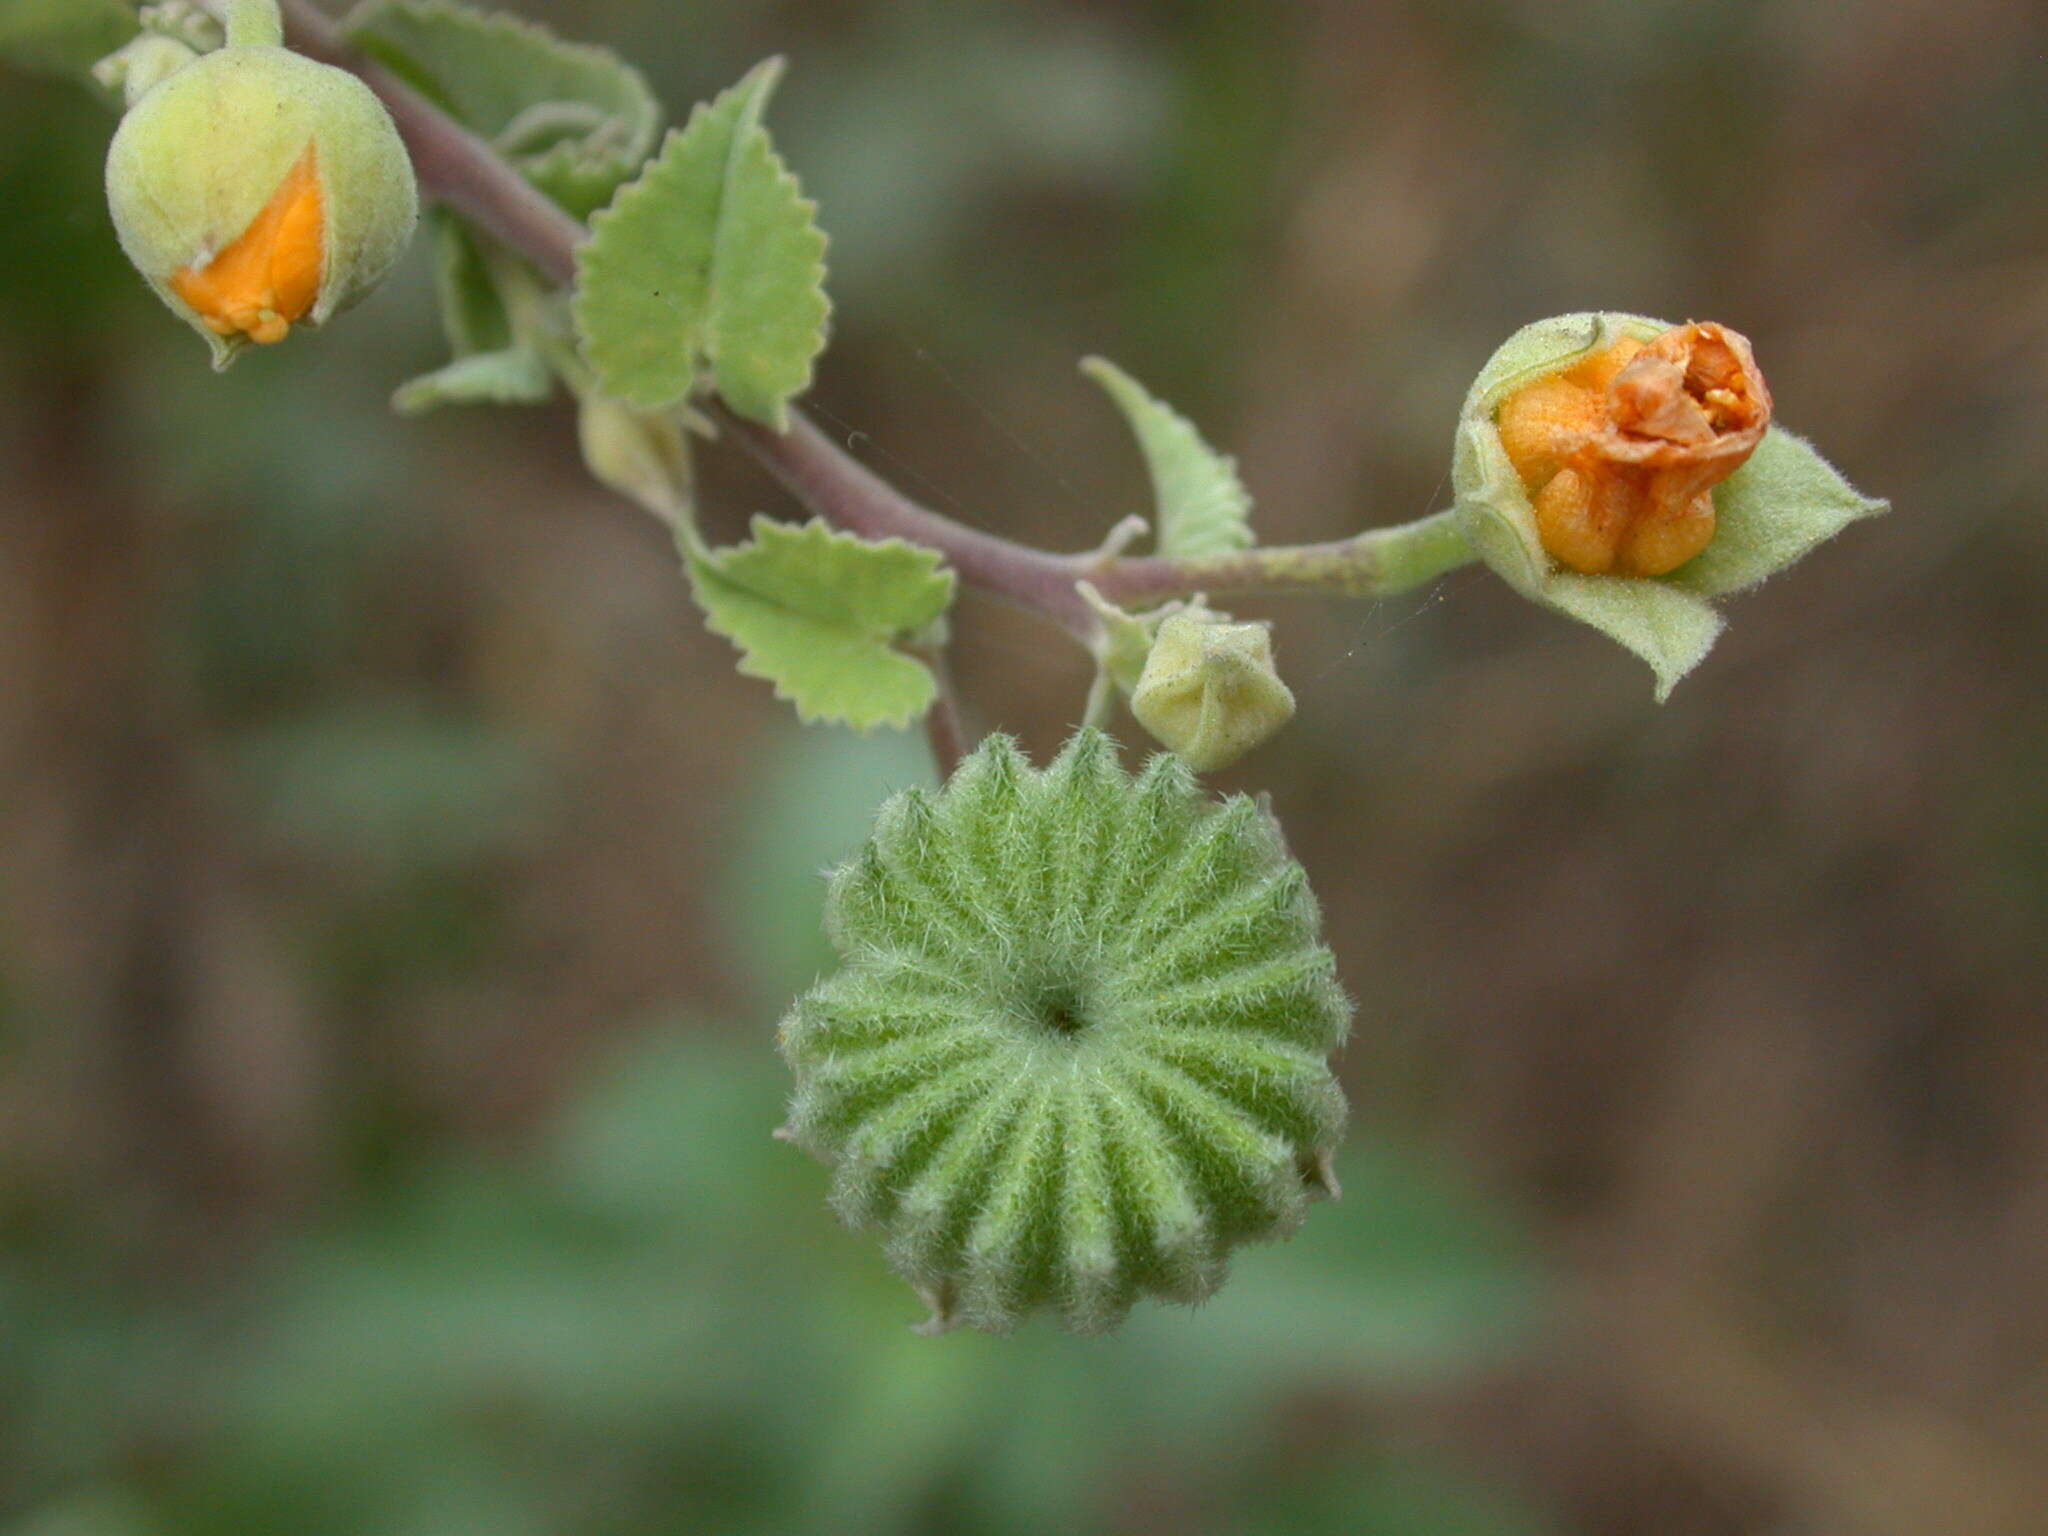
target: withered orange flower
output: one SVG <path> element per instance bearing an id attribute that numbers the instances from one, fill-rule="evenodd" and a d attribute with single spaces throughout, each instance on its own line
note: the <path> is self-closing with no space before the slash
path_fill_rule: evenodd
<path id="1" fill-rule="evenodd" d="M 286 339 L 292 324 L 304 318 L 314 306 L 322 283 L 324 219 L 323 192 L 315 150 L 310 144 L 277 191 L 240 237 L 217 254 L 203 269 L 182 268 L 170 275 L 173 288 L 216 335 L 244 334 L 259 344 L 271 345 Z"/>
<path id="2" fill-rule="evenodd" d="M 1502 403 L 1496 420 L 1503 448 L 1532 500 L 1542 546 L 1562 567 L 1584 574 L 1665 575 L 1699 554 L 1714 537 L 1716 511 L 1709 491 L 1750 457 L 1772 419 L 1770 394 L 1745 337 L 1717 323 L 1687 323 L 1644 343 L 1627 337 L 1580 360 L 1570 368 L 1527 385 Z"/>

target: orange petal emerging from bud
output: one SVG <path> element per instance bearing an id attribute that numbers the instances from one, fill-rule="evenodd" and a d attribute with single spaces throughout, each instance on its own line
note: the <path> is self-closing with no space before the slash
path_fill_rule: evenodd
<path id="1" fill-rule="evenodd" d="M 322 187 L 314 148 L 310 144 L 274 195 L 245 231 L 202 269 L 182 268 L 170 275 L 173 288 L 217 335 L 244 334 L 261 345 L 276 344 L 313 308 L 321 286 L 324 255 L 324 217 Z"/>
<path id="2" fill-rule="evenodd" d="M 1690 323 L 1667 331 L 1646 344 L 1626 338 L 1514 393 L 1499 408 L 1497 423 L 1502 445 L 1532 499 L 1542 546 L 1561 566 L 1585 574 L 1665 575 L 1696 556 L 1714 537 L 1715 511 L 1709 491 L 1750 457 L 1770 421 L 1772 399 L 1745 337 L 1716 323 Z"/>

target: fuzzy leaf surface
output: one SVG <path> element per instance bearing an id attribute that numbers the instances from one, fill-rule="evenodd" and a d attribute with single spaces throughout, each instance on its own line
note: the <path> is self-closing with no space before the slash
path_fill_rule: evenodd
<path id="1" fill-rule="evenodd" d="M 430 210 L 424 222 L 435 255 L 435 283 L 443 329 L 454 355 L 450 364 L 402 384 L 393 395 L 392 406 L 399 414 L 416 415 L 442 406 L 473 404 L 532 404 L 546 401 L 553 392 L 554 377 L 544 360 L 518 337 L 476 235 L 444 210 Z"/>
<path id="2" fill-rule="evenodd" d="M 526 347 L 514 346 L 497 351 L 471 353 L 458 358 L 439 369 L 411 380 L 394 391 L 392 409 L 403 415 L 417 415 L 442 406 L 484 404 L 531 404 L 545 401 L 552 392 L 553 377 L 541 359 Z"/>
<path id="3" fill-rule="evenodd" d="M 789 402 L 808 388 L 830 310 L 824 289 L 825 238 L 815 222 L 815 209 L 780 158 L 760 120 L 782 65 L 770 59 L 711 103 L 699 106 L 685 129 L 671 132 L 655 162 L 592 221 L 592 238 L 579 249 L 575 315 L 582 346 L 606 393 L 646 410 L 682 402 L 704 373 L 729 407 L 744 416 L 783 430 Z"/>
<path id="4" fill-rule="evenodd" d="M 929 706 L 936 688 L 926 666 L 894 648 L 898 640 L 939 618 L 954 599 L 954 574 L 940 569 L 937 553 L 898 540 L 866 541 L 813 521 L 797 527 L 757 516 L 748 543 L 724 549 L 687 553 L 691 585 L 711 629 L 742 649 L 741 673 L 765 680 L 808 721 L 842 722 L 858 728 L 909 724 Z"/>
<path id="5" fill-rule="evenodd" d="M 1671 584 L 1710 598 L 1750 587 L 1803 557 L 1855 521 L 1887 512 L 1890 503 L 1859 494 L 1806 440 L 1773 425 L 1750 458 L 1713 491 L 1718 526 L 1711 544 L 1670 578 Z"/>
<path id="6" fill-rule="evenodd" d="M 1253 503 L 1238 474 L 1235 460 L 1211 448 L 1190 421 L 1145 390 L 1138 382 L 1106 359 L 1092 358 L 1085 361 L 1082 369 L 1108 393 L 1128 421 L 1145 457 L 1154 493 L 1159 554 L 1178 557 L 1223 554 L 1252 547 L 1255 538 L 1248 522 Z"/>
<path id="7" fill-rule="evenodd" d="M 436 208 L 428 210 L 421 223 L 432 244 L 435 266 L 435 287 L 443 329 L 454 356 L 501 350 L 512 343 L 513 332 L 507 309 L 493 280 L 478 237 L 446 210 Z"/>
<path id="8" fill-rule="evenodd" d="M 577 216 L 586 217 L 630 177 L 651 151 L 662 120 L 659 104 L 641 74 L 604 48 L 564 41 L 536 23 L 446 0 L 368 0 L 344 24 L 351 40 L 485 139 L 515 164 L 526 178 Z"/>

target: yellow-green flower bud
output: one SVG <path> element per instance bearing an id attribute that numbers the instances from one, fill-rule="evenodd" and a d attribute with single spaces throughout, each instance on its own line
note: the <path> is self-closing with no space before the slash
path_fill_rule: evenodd
<path id="1" fill-rule="evenodd" d="M 1273 736 L 1295 713 L 1295 698 L 1276 672 L 1269 629 L 1263 624 L 1234 622 L 1197 608 L 1171 616 L 1162 623 L 1131 698 L 1132 714 L 1160 741 L 1203 773 L 1224 767 Z"/>
<path id="2" fill-rule="evenodd" d="M 267 44 L 240 44 L 231 29 L 229 46 L 188 63 L 149 89 L 128 112 L 110 147 L 107 170 L 109 204 L 124 251 L 166 303 L 209 340 L 217 367 L 224 367 L 245 344 L 281 342 L 295 324 L 318 325 L 368 292 L 400 255 L 416 222 L 418 197 L 410 159 L 386 111 L 371 91 L 353 75 Z"/>

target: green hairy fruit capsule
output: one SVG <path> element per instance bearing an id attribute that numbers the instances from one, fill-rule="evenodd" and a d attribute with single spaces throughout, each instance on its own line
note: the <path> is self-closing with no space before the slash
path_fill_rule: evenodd
<path id="1" fill-rule="evenodd" d="M 108 152 L 107 183 L 110 210 L 125 253 L 168 305 L 207 339 L 219 368 L 247 345 L 280 342 L 295 324 L 319 325 L 370 291 L 400 255 L 416 223 L 418 198 L 410 159 L 383 105 L 359 79 L 266 42 L 241 41 L 267 32 L 245 22 L 230 29 L 229 45 L 180 67 L 144 92 L 125 116 Z"/>
<path id="2" fill-rule="evenodd" d="M 963 1324 L 1004 1331 L 1035 1310 L 1053 1309 L 1081 1333 L 1113 1328 L 1141 1295 L 1196 1303 L 1221 1285 L 1231 1248 L 1291 1232 L 1313 1194 L 1335 1192 L 1330 1162 L 1346 1110 L 1327 1058 L 1347 1032 L 1350 1008 L 1318 937 L 1318 909 L 1268 810 L 1248 798 L 1208 799 L 1181 758 L 1160 754 L 1133 780 L 1102 733 L 1084 729 L 1043 773 L 1034 770 L 1006 737 L 987 741 L 936 795 L 912 789 L 886 803 L 869 844 L 831 877 L 827 927 L 846 964 L 797 1003 L 780 1034 L 797 1085 L 787 1136 L 833 1166 L 832 1205 L 852 1225 L 880 1230 L 890 1262 L 932 1307 L 927 1332 Z"/>

